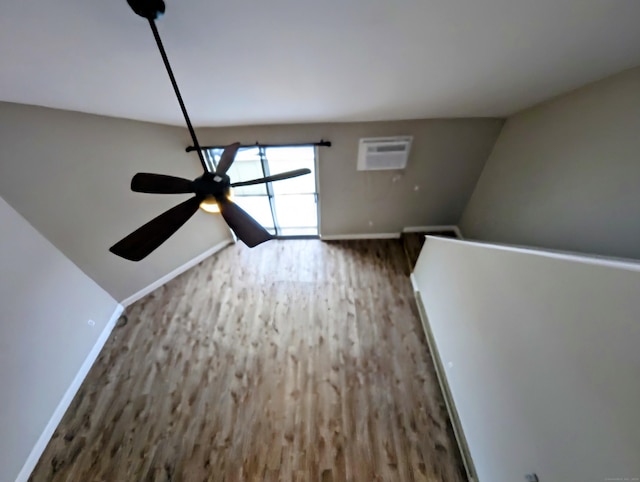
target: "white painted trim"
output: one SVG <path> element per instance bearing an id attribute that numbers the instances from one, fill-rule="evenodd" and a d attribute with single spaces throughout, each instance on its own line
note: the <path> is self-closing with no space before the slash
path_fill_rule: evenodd
<path id="1" fill-rule="evenodd" d="M 401 233 L 365 233 L 361 234 L 352 234 L 330 235 L 320 235 L 320 239 L 324 241 L 339 240 L 351 240 L 374 239 L 397 239 L 401 237 Z"/>
<path id="2" fill-rule="evenodd" d="M 410 275 L 410 280 L 415 294 L 419 293 L 419 291 L 416 279 L 413 272 Z"/>
<path id="3" fill-rule="evenodd" d="M 227 239 L 215 245 L 211 248 L 170 272 L 141 290 L 125 299 L 120 302 L 124 307 L 128 306 L 160 287 L 199 263 L 209 257 L 231 244 L 235 243 L 235 239 Z"/>
<path id="4" fill-rule="evenodd" d="M 415 297 L 419 315 L 428 346 L 430 354 L 434 363 L 435 372 L 438 380 L 454 434 L 461 456 L 469 482 L 476 482 L 475 475 L 475 467 L 458 414 L 457 409 L 450 390 L 445 370 L 439 352 L 435 338 L 432 332 L 420 291 L 415 287 Z"/>
<path id="5" fill-rule="evenodd" d="M 15 482 L 27 482 L 31 474 L 59 424 L 71 403 L 110 335 L 124 309 L 123 304 L 118 304 L 114 312 L 89 353 L 80 367 L 76 375 L 57 406 L 45 428 L 31 451 L 17 477 Z"/>
<path id="6" fill-rule="evenodd" d="M 630 259 L 618 258 L 612 258 L 603 256 L 582 254 L 568 252 L 549 250 L 542 248 L 535 248 L 475 241 L 462 240 L 433 236 L 427 236 L 427 240 L 432 239 L 441 242 L 459 243 L 481 247 L 490 249 L 521 253 L 561 260 L 579 262 L 587 264 L 603 266 L 624 269 L 632 271 L 640 271 L 640 261 Z"/>
<path id="7" fill-rule="evenodd" d="M 402 233 L 416 233 L 423 232 L 427 233 L 435 231 L 442 231 L 449 230 L 453 231 L 459 239 L 463 239 L 462 233 L 457 225 L 434 225 L 430 226 L 411 226 L 403 228 Z"/>

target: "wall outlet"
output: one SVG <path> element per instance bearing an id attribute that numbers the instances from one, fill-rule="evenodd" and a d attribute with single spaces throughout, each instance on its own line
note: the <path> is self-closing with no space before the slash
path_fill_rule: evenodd
<path id="1" fill-rule="evenodd" d="M 526 474 L 525 476 L 525 480 L 528 482 L 539 482 L 539 480 L 538 476 L 534 473 L 530 474 Z"/>

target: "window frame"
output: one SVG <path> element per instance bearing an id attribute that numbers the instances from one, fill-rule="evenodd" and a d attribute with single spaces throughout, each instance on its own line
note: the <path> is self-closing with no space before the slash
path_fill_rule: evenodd
<path id="1" fill-rule="evenodd" d="M 267 197 L 272 215 L 274 235 L 275 239 L 319 239 L 320 235 L 320 213 L 318 171 L 318 148 L 313 144 L 304 145 L 298 144 L 295 145 L 275 145 L 266 147 L 258 145 L 254 146 L 248 146 L 240 149 L 258 149 L 258 154 L 262 171 L 262 177 L 269 177 L 270 173 L 269 161 L 267 157 L 266 152 L 269 147 L 284 148 L 303 148 L 308 147 L 313 148 L 313 162 L 314 192 L 279 194 L 278 197 L 285 197 L 288 195 L 313 195 L 316 208 L 316 234 L 310 235 L 282 235 L 282 230 L 299 229 L 313 229 L 314 227 L 303 226 L 285 227 L 280 226 L 278 222 L 275 199 L 276 195 L 273 189 L 273 182 L 264 182 L 266 194 L 241 194 L 235 193 L 235 198 L 246 197 Z M 203 149 L 206 165 L 209 172 L 214 172 L 217 167 L 214 151 L 223 151 L 219 148 L 209 148 Z"/>

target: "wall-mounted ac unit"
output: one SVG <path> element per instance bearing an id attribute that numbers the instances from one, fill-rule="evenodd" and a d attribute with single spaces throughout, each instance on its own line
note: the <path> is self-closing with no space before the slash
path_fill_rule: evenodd
<path id="1" fill-rule="evenodd" d="M 357 170 L 389 170 L 404 169 L 406 166 L 412 141 L 412 136 L 395 136 L 397 137 L 367 138 L 360 139 L 359 146 Z"/>

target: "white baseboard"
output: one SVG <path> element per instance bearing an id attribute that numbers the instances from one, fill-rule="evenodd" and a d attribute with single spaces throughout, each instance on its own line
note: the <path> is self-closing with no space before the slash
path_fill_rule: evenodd
<path id="1" fill-rule="evenodd" d="M 376 239 L 396 239 L 401 237 L 401 233 L 365 233 L 361 234 L 353 234 L 331 235 L 320 235 L 320 239 L 324 241 L 339 240 L 353 240 Z"/>
<path id="2" fill-rule="evenodd" d="M 463 463 L 469 482 L 477 482 L 475 475 L 475 468 L 466 439 L 450 389 L 443 364 L 439 352 L 436 341 L 431 328 L 421 294 L 415 283 L 415 280 L 412 273 L 411 277 L 415 292 L 415 297 L 419 315 L 432 359 L 434 363 L 436 374 L 450 419 L 456 441 L 461 454 Z"/>
<path id="3" fill-rule="evenodd" d="M 128 306 L 160 287 L 199 263 L 209 257 L 231 244 L 236 243 L 232 238 L 221 242 L 177 268 L 161 278 L 134 294 L 128 297 L 120 302 L 124 307 Z"/>
<path id="4" fill-rule="evenodd" d="M 411 233 L 422 232 L 443 231 L 448 230 L 454 232 L 459 240 L 464 238 L 458 226 L 454 225 L 434 225 L 432 226 L 412 226 L 403 228 L 401 233 L 364 233 L 350 234 L 328 235 L 320 234 L 320 239 L 325 241 L 338 240 L 380 239 L 396 239 L 401 237 L 402 233 Z"/>
<path id="5" fill-rule="evenodd" d="M 124 309 L 123 304 L 118 304 L 114 312 L 78 371 L 70 386 L 67 389 L 46 426 L 26 460 L 16 479 L 16 482 L 27 482 L 31 474 L 59 424 L 92 366 L 110 335 Z"/>
<path id="6" fill-rule="evenodd" d="M 453 231 L 459 239 L 464 239 L 461 231 L 457 225 L 433 225 L 431 226 L 414 226 L 406 227 L 401 231 L 404 233 L 428 232 L 439 231 Z"/>

